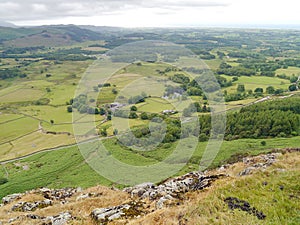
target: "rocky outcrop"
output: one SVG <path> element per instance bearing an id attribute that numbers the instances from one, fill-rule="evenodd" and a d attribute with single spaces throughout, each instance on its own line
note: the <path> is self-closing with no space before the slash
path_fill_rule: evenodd
<path id="1" fill-rule="evenodd" d="M 64 212 L 54 216 L 49 216 L 41 220 L 43 221 L 45 225 L 62 225 L 67 224 L 68 221 L 75 219 L 69 212 Z"/>
<path id="2" fill-rule="evenodd" d="M 46 225 L 63 225 L 67 224 L 68 221 L 75 219 L 69 212 L 65 212 L 61 213 L 59 215 L 51 216 L 44 217 L 32 214 L 29 214 L 25 216 L 20 216 L 13 218 L 8 221 L 8 223 L 12 223 L 23 219 L 32 220 L 38 220 L 42 223 L 39 224 Z"/>
<path id="3" fill-rule="evenodd" d="M 52 205 L 52 201 L 47 199 L 46 200 L 33 202 L 21 202 L 14 205 L 13 206 L 11 210 L 13 211 L 24 212 L 31 211 L 35 211 L 37 209 L 45 208 Z"/>
<path id="4" fill-rule="evenodd" d="M 51 200 L 56 200 L 61 201 L 71 197 L 75 194 L 82 191 L 81 188 L 72 188 L 54 189 L 42 188 L 36 193 L 41 193 L 44 197 L 45 198 Z"/>
<path id="5" fill-rule="evenodd" d="M 16 193 L 14 194 L 12 194 L 2 198 L 2 203 L 5 205 L 10 203 L 16 200 L 21 199 L 21 197 L 25 194 Z"/>
<path id="6" fill-rule="evenodd" d="M 181 199 L 181 195 L 185 193 L 190 191 L 201 190 L 211 185 L 212 182 L 220 177 L 221 175 L 206 176 L 200 172 L 192 172 L 183 176 L 171 179 L 168 180 L 158 185 L 155 185 L 151 183 L 146 183 L 142 184 L 132 187 L 124 189 L 124 191 L 130 193 L 132 198 L 139 198 L 144 199 L 146 198 L 153 201 L 157 201 L 157 207 L 162 208 L 164 204 L 163 203 L 167 201 L 173 201 L 171 200 Z"/>
<path id="7" fill-rule="evenodd" d="M 105 224 L 113 220 L 123 218 L 127 219 L 132 218 L 139 217 L 140 215 L 145 213 L 143 204 L 145 203 L 132 201 L 132 202 L 125 204 L 113 207 L 103 208 L 96 209 L 92 211 L 91 215 L 93 219 L 101 223 L 101 224 Z"/>
<path id="8" fill-rule="evenodd" d="M 94 198 L 99 197 L 103 194 L 101 193 L 87 193 L 79 195 L 76 199 L 76 201 L 85 200 L 83 199 Z"/>
<path id="9" fill-rule="evenodd" d="M 98 222 L 102 223 L 106 223 L 113 220 L 118 219 L 125 219 L 139 216 L 147 211 L 154 202 L 155 209 L 160 209 L 169 205 L 176 205 L 180 204 L 183 198 L 183 194 L 190 191 L 202 190 L 203 189 L 210 186 L 213 181 L 225 175 L 217 175 L 207 176 L 200 172 L 192 172 L 183 176 L 175 178 L 169 179 L 165 181 L 158 185 L 151 183 L 145 183 L 132 187 L 126 188 L 122 190 L 130 194 L 132 202 L 112 207 L 95 209 L 91 214 L 92 218 Z"/>
<path id="10" fill-rule="evenodd" d="M 243 163 L 247 166 L 244 170 L 239 173 L 239 176 L 243 176 L 251 174 L 253 171 L 258 170 L 263 170 L 272 165 L 276 162 L 276 158 L 282 154 L 280 153 L 272 153 L 270 154 L 257 156 L 255 157 L 247 157 L 243 159 Z"/>

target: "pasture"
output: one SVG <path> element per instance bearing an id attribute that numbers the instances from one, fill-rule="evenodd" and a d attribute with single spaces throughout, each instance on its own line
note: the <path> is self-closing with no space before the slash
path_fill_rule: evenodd
<path id="1" fill-rule="evenodd" d="M 228 87 L 224 89 L 228 91 L 228 93 L 235 93 L 237 89 L 237 85 L 240 84 L 244 84 L 245 86 L 246 91 L 250 90 L 254 91 L 256 88 L 260 87 L 264 89 L 265 92 L 267 87 L 272 86 L 276 89 L 283 88 L 281 89 L 287 90 L 290 84 L 290 81 L 283 79 L 275 77 L 255 76 L 242 76 L 237 78 L 239 79 L 235 82 L 232 83 L 235 85 Z M 233 78 L 230 76 L 221 75 L 224 77 L 228 80 L 230 80 Z"/>
<path id="2" fill-rule="evenodd" d="M 276 70 L 276 75 L 280 75 L 284 74 L 288 76 L 294 76 L 292 75 L 299 76 L 300 76 L 300 68 L 296 67 L 289 67 L 286 69 L 280 69 Z"/>

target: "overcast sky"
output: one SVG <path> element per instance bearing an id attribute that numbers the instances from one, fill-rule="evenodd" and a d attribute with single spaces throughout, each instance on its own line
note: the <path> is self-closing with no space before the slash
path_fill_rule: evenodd
<path id="1" fill-rule="evenodd" d="M 12 0 L 0 0 L 0 20 L 10 21 L 18 25 L 66 24 L 75 24 L 136 27 L 191 26 L 237 25 L 243 24 L 248 25 L 280 25 L 285 24 L 300 25 L 300 1 L 296 0 L 192 0 Z"/>

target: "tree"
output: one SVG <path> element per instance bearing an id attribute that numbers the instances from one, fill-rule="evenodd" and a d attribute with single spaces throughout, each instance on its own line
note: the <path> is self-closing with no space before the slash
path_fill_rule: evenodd
<path id="1" fill-rule="evenodd" d="M 245 86 L 243 84 L 239 84 L 237 88 L 237 91 L 240 92 L 245 92 Z"/>
<path id="2" fill-rule="evenodd" d="M 107 130 L 108 129 L 105 128 L 101 129 L 100 134 L 102 136 L 106 137 L 107 135 Z"/>
<path id="3" fill-rule="evenodd" d="M 236 76 L 232 78 L 232 82 L 238 81 L 239 78 Z"/>
<path id="4" fill-rule="evenodd" d="M 112 90 L 112 92 L 115 96 L 118 92 L 114 87 Z"/>
<path id="5" fill-rule="evenodd" d="M 275 92 L 275 88 L 272 86 L 268 86 L 266 89 L 267 94 L 274 94 Z"/>
<path id="6" fill-rule="evenodd" d="M 282 94 L 284 91 L 283 89 L 276 89 L 274 93 L 276 95 Z"/>
<path id="7" fill-rule="evenodd" d="M 114 129 L 113 131 L 113 135 L 118 135 L 118 129 Z"/>
<path id="8" fill-rule="evenodd" d="M 204 133 L 201 133 L 199 136 L 198 140 L 200 141 L 198 142 L 204 142 L 208 140 L 207 134 L 206 136 Z"/>
<path id="9" fill-rule="evenodd" d="M 261 141 L 261 145 L 264 146 L 266 146 L 266 141 Z"/>
<path id="10" fill-rule="evenodd" d="M 51 119 L 50 122 L 52 126 L 54 124 L 54 120 Z"/>
<path id="11" fill-rule="evenodd" d="M 73 109 L 71 105 L 67 106 L 67 112 L 71 113 L 72 111 L 73 113 Z"/>
<path id="12" fill-rule="evenodd" d="M 263 88 L 258 87 L 258 89 L 257 87 L 254 91 L 254 93 L 261 94 L 263 93 Z"/>
<path id="13" fill-rule="evenodd" d="M 137 107 L 135 106 L 133 106 L 129 109 L 132 111 L 137 111 Z"/>
<path id="14" fill-rule="evenodd" d="M 138 118 L 138 116 L 135 112 L 131 112 L 129 115 L 129 119 L 134 119 Z"/>
<path id="15" fill-rule="evenodd" d="M 289 91 L 296 91 L 297 89 L 297 85 L 295 84 L 293 84 L 289 86 Z"/>
<path id="16" fill-rule="evenodd" d="M 99 114 L 102 115 L 106 114 L 106 113 L 105 109 L 101 107 L 99 111 Z"/>
<path id="17" fill-rule="evenodd" d="M 143 120 L 147 120 L 148 118 L 148 114 L 146 112 L 142 112 L 144 113 L 141 113 L 140 118 Z"/>

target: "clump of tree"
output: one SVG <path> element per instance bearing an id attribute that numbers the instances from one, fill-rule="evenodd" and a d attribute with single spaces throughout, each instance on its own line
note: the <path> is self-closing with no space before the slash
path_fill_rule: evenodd
<path id="1" fill-rule="evenodd" d="M 19 70 L 20 69 L 14 68 L 4 68 L 6 69 L 1 69 L 0 72 L 0 80 L 10 79 L 13 78 L 18 77 L 23 78 L 27 77 L 27 75 Z"/>
<path id="2" fill-rule="evenodd" d="M 149 96 L 144 92 L 143 92 L 139 95 L 135 96 L 131 96 L 128 100 L 128 104 L 136 104 L 140 103 L 145 102 L 145 99 Z"/>
<path id="3" fill-rule="evenodd" d="M 100 111 L 98 107 L 95 107 L 89 106 L 89 103 L 88 98 L 86 94 L 81 94 L 75 98 L 71 99 L 69 103 L 68 101 L 67 112 L 71 113 L 75 109 L 77 109 L 78 112 L 82 114 L 86 113 L 91 114 L 100 114 L 100 112 L 103 113 L 103 109 L 101 110 Z M 103 115 L 106 113 L 102 114 Z"/>

